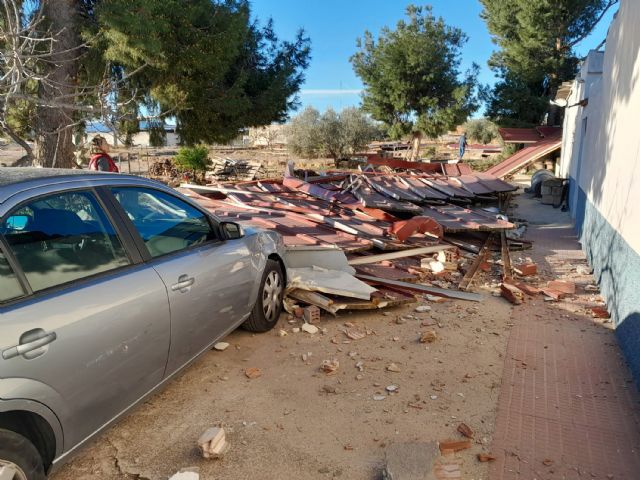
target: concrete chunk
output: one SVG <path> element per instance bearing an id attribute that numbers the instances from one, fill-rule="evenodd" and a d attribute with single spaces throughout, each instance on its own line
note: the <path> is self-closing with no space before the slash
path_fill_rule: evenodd
<path id="1" fill-rule="evenodd" d="M 219 427 L 211 427 L 202 434 L 198 440 L 198 444 L 204 458 L 219 458 L 227 451 L 228 447 L 225 437 L 226 437 L 224 429 Z"/>

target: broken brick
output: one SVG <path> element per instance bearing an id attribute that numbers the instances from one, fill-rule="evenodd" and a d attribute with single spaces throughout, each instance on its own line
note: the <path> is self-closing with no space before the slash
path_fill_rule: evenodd
<path id="1" fill-rule="evenodd" d="M 541 290 L 543 294 L 557 301 L 558 300 L 565 296 L 566 296 L 566 294 L 560 291 L 553 289 L 549 288 L 545 288 Z"/>
<path id="2" fill-rule="evenodd" d="M 478 461 L 483 462 L 490 462 L 496 460 L 496 457 L 492 455 L 483 453 L 480 453 L 477 455 Z"/>
<path id="3" fill-rule="evenodd" d="M 262 373 L 261 369 L 253 367 L 245 369 L 245 376 L 250 379 L 254 379 L 259 377 L 263 374 Z"/>
<path id="4" fill-rule="evenodd" d="M 593 306 L 595 307 L 590 307 L 590 309 L 595 317 L 598 318 L 606 319 L 610 318 L 610 314 L 605 307 L 601 306 Z"/>
<path id="5" fill-rule="evenodd" d="M 536 275 L 537 273 L 537 265 L 534 263 L 523 263 L 525 264 L 521 264 L 514 267 L 515 272 L 522 276 L 527 276 Z"/>
<path id="6" fill-rule="evenodd" d="M 478 267 L 481 271 L 485 272 L 489 272 L 491 269 L 491 265 L 487 262 L 481 262 Z"/>
<path id="7" fill-rule="evenodd" d="M 506 283 L 502 283 L 500 288 L 502 296 L 512 303 L 518 305 L 522 303 L 524 299 L 524 295 L 522 291 L 513 285 Z"/>
<path id="8" fill-rule="evenodd" d="M 446 453 L 456 452 L 467 449 L 471 448 L 471 441 L 467 439 L 468 440 L 448 440 L 439 442 L 439 446 L 441 453 L 445 454 Z"/>
<path id="9" fill-rule="evenodd" d="M 535 296 L 541 293 L 543 291 L 542 290 L 538 288 L 531 285 L 529 285 L 523 282 L 518 282 L 514 284 L 515 286 L 526 294 L 531 296 Z"/>
<path id="10" fill-rule="evenodd" d="M 320 319 L 320 310 L 316 305 L 312 305 L 307 307 L 303 311 L 303 317 L 305 321 L 310 324 L 318 323 Z"/>
<path id="11" fill-rule="evenodd" d="M 563 280 L 557 280 L 553 281 L 549 281 L 547 285 L 549 289 L 560 292 L 567 295 L 571 295 L 575 294 L 575 283 Z"/>

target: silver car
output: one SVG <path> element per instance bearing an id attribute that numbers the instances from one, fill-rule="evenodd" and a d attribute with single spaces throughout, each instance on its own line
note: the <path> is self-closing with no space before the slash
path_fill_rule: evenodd
<path id="1" fill-rule="evenodd" d="M 241 325 L 250 331 L 266 332 L 276 324 L 281 311 L 285 283 L 284 246 L 278 233 L 247 228 L 221 221 L 184 196 L 158 182 L 132 176 L 67 170 L 0 168 L 0 480 L 41 480 L 77 450 L 212 346 L 216 341 Z"/>

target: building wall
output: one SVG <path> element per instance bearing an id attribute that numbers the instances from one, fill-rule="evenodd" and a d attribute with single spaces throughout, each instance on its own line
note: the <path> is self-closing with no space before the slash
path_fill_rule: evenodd
<path id="1" fill-rule="evenodd" d="M 150 135 L 148 131 L 142 131 L 137 133 L 132 136 L 132 142 L 134 146 L 145 147 L 150 147 Z M 166 132 L 166 141 L 165 146 L 169 147 L 173 147 L 179 145 L 179 135 L 175 133 L 171 132 Z"/>
<path id="2" fill-rule="evenodd" d="M 571 106 L 566 108 L 563 129 L 562 157 L 556 172 L 557 176 L 570 179 L 570 195 L 569 204 L 572 217 L 576 219 L 578 193 L 577 182 L 580 171 L 579 166 L 584 155 L 585 128 L 588 124 L 588 117 L 597 106 L 592 105 L 590 109 L 576 105 L 582 100 L 587 99 L 592 95 L 596 95 L 602 75 L 604 52 L 591 50 L 580 67 L 580 73 L 573 83 L 571 92 L 566 103 Z"/>
<path id="3" fill-rule="evenodd" d="M 567 117 L 568 127 L 573 129 L 566 141 L 572 145 L 563 156 L 561 171 L 567 172 L 575 188 L 572 199 L 574 206 L 573 213 L 580 238 L 600 285 L 613 319 L 617 336 L 637 381 L 640 386 L 640 54 L 640 3 L 636 0 L 622 0 L 618 12 L 609 29 L 606 44 L 601 78 L 590 83 L 588 92 L 575 91 L 576 95 L 589 96 L 588 106 L 577 111 L 574 118 Z M 587 119 L 585 132 L 580 132 L 584 119 Z"/>

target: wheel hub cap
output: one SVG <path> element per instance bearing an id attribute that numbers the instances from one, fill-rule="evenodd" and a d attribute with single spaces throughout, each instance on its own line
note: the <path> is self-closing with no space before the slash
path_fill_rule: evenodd
<path id="1" fill-rule="evenodd" d="M 0 480 L 27 480 L 26 474 L 23 471 L 19 466 L 9 461 L 0 459 Z"/>
<path id="2" fill-rule="evenodd" d="M 283 287 L 280 275 L 275 271 L 271 271 L 265 280 L 262 296 L 262 300 L 263 312 L 267 320 L 271 322 L 275 320 L 277 314 Z"/>

